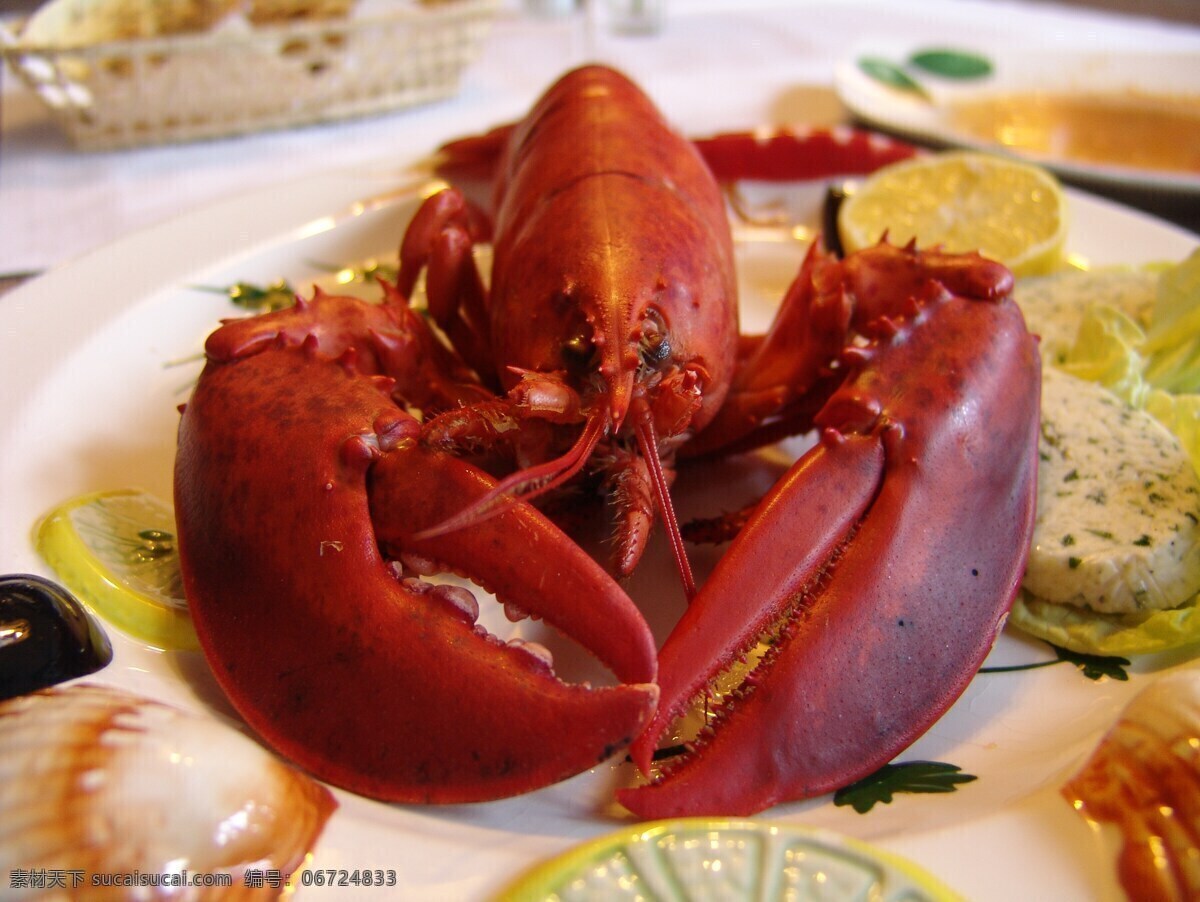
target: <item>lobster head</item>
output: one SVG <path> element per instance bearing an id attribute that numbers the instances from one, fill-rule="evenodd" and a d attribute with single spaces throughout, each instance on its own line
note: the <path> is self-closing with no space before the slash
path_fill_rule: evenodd
<path id="1" fill-rule="evenodd" d="M 500 377 L 513 385 L 515 371 L 563 372 L 589 412 L 603 408 L 613 432 L 621 427 L 636 395 L 644 395 L 656 410 L 659 435 L 703 427 L 721 403 L 731 374 L 738 327 L 732 249 L 723 200 L 701 157 L 689 142 L 678 140 L 639 88 L 608 68 L 586 67 L 568 74 L 548 91 L 512 135 L 496 187 L 496 233 L 491 304 L 491 335 L 507 370 Z"/>

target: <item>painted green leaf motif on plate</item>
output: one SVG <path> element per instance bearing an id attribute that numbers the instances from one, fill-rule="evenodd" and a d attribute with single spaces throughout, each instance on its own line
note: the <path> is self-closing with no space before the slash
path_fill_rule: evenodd
<path id="1" fill-rule="evenodd" d="M 909 59 L 910 65 L 930 73 L 947 78 L 962 79 L 982 78 L 991 74 L 993 70 L 992 64 L 986 57 L 973 53 L 948 49 L 929 49 L 914 53 Z"/>
<path id="2" fill-rule="evenodd" d="M 877 803 L 889 804 L 895 793 L 944 793 L 956 791 L 958 784 L 974 781 L 977 776 L 962 773 L 958 766 L 940 762 L 915 761 L 896 764 L 888 764 L 864 778 L 837 791 L 834 796 L 835 806 L 851 806 L 860 814 L 868 812 Z"/>
<path id="3" fill-rule="evenodd" d="M 893 88 L 926 97 L 926 90 L 900 67 L 884 59 L 873 57 L 865 57 L 858 60 L 859 69 L 870 77 Z"/>

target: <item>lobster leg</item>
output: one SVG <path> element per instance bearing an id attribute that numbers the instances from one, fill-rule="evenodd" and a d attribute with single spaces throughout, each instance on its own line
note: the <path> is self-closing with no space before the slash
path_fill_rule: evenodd
<path id="1" fill-rule="evenodd" d="M 851 330 L 862 332 L 876 321 L 898 313 L 897 299 L 916 298 L 934 281 L 960 296 L 996 301 L 1012 290 L 1012 276 L 1002 265 L 973 254 L 946 254 L 935 251 L 918 252 L 914 243 L 903 248 L 883 243 L 840 262 L 813 243 L 766 334 L 745 340 L 727 401 L 711 424 L 683 450 L 686 456 L 745 450 L 808 431 L 824 400 L 842 383 L 834 365 Z"/>
<path id="2" fill-rule="evenodd" d="M 632 602 L 600 569 L 533 509 L 517 504 L 481 526 L 422 544 L 410 536 L 429 519 L 471 503 L 494 483 L 470 465 L 420 444 L 418 423 L 390 401 L 390 379 L 360 375 L 350 353 L 331 361 L 310 337 L 298 348 L 281 335 L 270 346 L 209 363 L 181 417 L 175 493 L 182 573 L 196 628 L 217 680 L 249 725 L 277 750 L 328 782 L 378 799 L 410 802 L 462 802 L 494 798 L 534 789 L 594 766 L 631 741 L 652 712 L 656 699 L 654 641 Z M 556 626 L 591 650 L 627 682 L 595 689 L 560 682 L 542 657 L 517 643 L 506 645 L 477 625 L 470 595 L 405 578 L 389 557 L 439 560 L 497 591 L 506 602 Z M 552 570 L 527 566 L 531 547 Z"/>
<path id="3" fill-rule="evenodd" d="M 614 505 L 622 521 L 617 531 L 611 558 L 611 569 L 620 578 L 628 577 L 632 573 L 646 546 L 655 516 L 655 502 L 654 487 L 647 460 L 639 455 L 626 452 L 609 469 L 607 481 Z"/>
<path id="4" fill-rule="evenodd" d="M 490 238 L 490 227 L 485 216 L 456 189 L 445 189 L 426 199 L 416 213 L 400 245 L 397 290 L 403 297 L 411 297 L 421 270 L 426 271 L 426 293 L 430 313 L 463 358 L 483 380 L 493 380 L 494 368 L 491 353 L 485 288 L 473 256 L 474 245 Z"/>
<path id="5" fill-rule="evenodd" d="M 660 651 L 661 703 L 651 725 L 634 746 L 633 759 L 647 773 L 656 740 L 717 673 L 762 642 L 770 647 L 683 758 L 668 765 L 658 782 L 620 792 L 621 802 L 642 817 L 750 814 L 775 804 L 837 789 L 878 769 L 922 734 L 959 696 L 988 652 L 1003 622 L 1023 571 L 1032 527 L 1040 382 L 1036 347 L 1011 299 L 987 302 L 954 294 L 929 281 L 907 314 L 875 322 L 867 346 L 846 351 L 841 361 L 850 374 L 816 418 L 824 437 L 764 499 Z"/>
<path id="6" fill-rule="evenodd" d="M 855 308 L 837 273 L 841 264 L 824 254 L 814 242 L 782 302 L 768 332 L 754 341 L 744 342 L 742 355 L 725 403 L 709 426 L 683 450 L 688 457 L 725 449 L 755 432 L 775 438 L 768 422 L 775 418 L 789 419 L 787 414 L 795 403 L 812 404 L 812 390 L 843 348 Z M 805 424 L 787 429 L 792 435 L 806 431 Z"/>

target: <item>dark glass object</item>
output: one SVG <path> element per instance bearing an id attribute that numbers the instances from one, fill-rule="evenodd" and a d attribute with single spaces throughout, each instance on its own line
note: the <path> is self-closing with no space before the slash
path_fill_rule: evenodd
<path id="1" fill-rule="evenodd" d="M 111 644 L 103 630 L 66 589 L 44 578 L 26 574 L 0 575 L 0 700 L 31 692 L 98 671 L 112 660 Z"/>

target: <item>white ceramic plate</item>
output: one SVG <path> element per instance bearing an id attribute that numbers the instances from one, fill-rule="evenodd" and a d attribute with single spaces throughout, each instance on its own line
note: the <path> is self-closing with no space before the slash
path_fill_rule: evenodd
<path id="1" fill-rule="evenodd" d="M 1102 165 L 1043 154 L 1021 152 L 979 140 L 957 130 L 947 116 L 947 108 L 966 99 L 1011 92 L 1043 91 L 1047 93 L 1116 94 L 1141 91 L 1148 94 L 1200 96 L 1200 55 L 1183 53 L 1074 51 L 1060 47 L 1016 50 L 988 46 L 952 48 L 984 56 L 994 67 L 987 77 L 967 79 L 940 77 L 905 64 L 913 53 L 925 49 L 893 43 L 861 44 L 837 66 L 835 77 L 836 91 L 853 114 L 878 128 L 936 144 L 1018 153 L 1041 164 L 1074 181 L 1099 188 L 1116 188 L 1163 195 L 1200 196 L 1200 173 L 1170 173 L 1130 167 Z M 926 95 L 892 88 L 863 71 L 860 61 L 873 58 L 897 64 L 923 88 Z M 1200 133 L 1189 140 L 1200 143 Z"/>
<path id="2" fill-rule="evenodd" d="M 49 573 L 32 548 L 31 530 L 36 520 L 62 501 L 87 492 L 137 486 L 169 500 L 177 411 L 198 371 L 201 342 L 219 318 L 236 314 L 225 298 L 195 288 L 289 278 L 296 286 L 327 275 L 328 265 L 391 258 L 425 183 L 406 171 L 382 169 L 329 175 L 212 206 L 68 264 L 0 299 L 0 424 L 0 476 L 5 508 L 0 523 L 0 560 L 5 571 Z M 1177 662 L 1146 661 L 1128 683 L 1088 681 L 1071 665 L 977 677 L 959 703 L 902 758 L 949 762 L 980 778 L 949 795 L 905 795 L 862 816 L 823 799 L 777 807 L 766 817 L 838 831 L 908 855 L 973 899 L 1003 899 L 1034 889 L 1058 899 L 1096 899 L 1111 882 L 1083 827 L 1052 790 L 1081 761 L 1150 668 Z M 389 806 L 338 792 L 340 804 L 316 851 L 313 867 L 394 870 L 408 898 L 483 899 L 531 866 L 620 825 L 609 801 L 626 765 L 604 767 L 539 792 L 501 802 L 440 808 Z M 1072 251 L 1097 263 L 1179 260 L 1192 250 L 1194 239 L 1161 223 L 1079 194 L 1073 194 Z M 111 629 L 116 659 L 97 678 L 235 723 L 198 653 L 167 653 L 144 647 Z M 747 327 L 762 327 L 801 257 L 803 246 L 772 231 L 740 233 L 739 252 Z M 667 553 L 655 546 L 630 587 L 661 639 L 681 610 L 682 600 Z M 721 478 L 692 482 L 682 515 L 719 510 L 724 491 L 761 484 L 763 478 L 731 465 Z M 1052 659 L 1045 645 L 1005 634 L 988 662 L 1007 664 Z M 797 190 L 793 208 L 815 215 L 822 191 L 811 187 Z M 709 560 L 700 552 L 696 567 L 702 577 Z M 485 621 L 495 633 L 503 617 Z"/>

